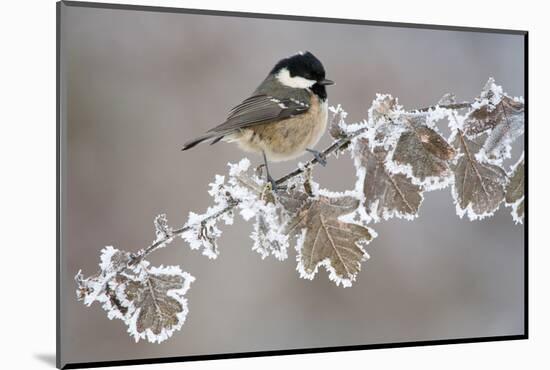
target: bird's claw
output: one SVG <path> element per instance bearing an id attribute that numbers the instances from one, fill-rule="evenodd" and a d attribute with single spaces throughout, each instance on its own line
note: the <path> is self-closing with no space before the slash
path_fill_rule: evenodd
<path id="1" fill-rule="evenodd" d="M 327 162 L 325 158 L 324 154 L 316 150 L 307 148 L 309 149 L 305 149 L 312 154 L 319 164 L 321 164 L 324 168 L 327 164 Z"/>
<path id="2" fill-rule="evenodd" d="M 268 174 L 267 177 L 267 181 L 269 184 L 272 191 L 276 193 L 281 190 L 286 190 L 286 186 L 284 185 L 278 185 L 275 179 Z"/>

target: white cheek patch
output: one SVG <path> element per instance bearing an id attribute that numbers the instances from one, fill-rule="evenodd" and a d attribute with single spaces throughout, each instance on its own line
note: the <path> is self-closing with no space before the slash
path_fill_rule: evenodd
<path id="1" fill-rule="evenodd" d="M 309 88 L 314 85 L 316 81 L 303 78 L 304 77 L 294 76 L 295 77 L 290 76 L 290 73 L 287 68 L 283 68 L 277 73 L 276 77 L 280 83 L 288 87 L 304 89 Z"/>

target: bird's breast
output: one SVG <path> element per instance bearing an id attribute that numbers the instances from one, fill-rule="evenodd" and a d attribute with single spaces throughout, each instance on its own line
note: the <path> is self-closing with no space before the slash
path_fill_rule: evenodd
<path id="1" fill-rule="evenodd" d="M 236 140 L 241 148 L 247 151 L 259 152 L 264 151 L 270 161 L 283 161 L 293 159 L 303 154 L 306 148 L 313 148 L 318 142 L 326 130 L 328 113 L 327 102 L 319 99 L 316 95 L 312 94 L 310 101 L 310 107 L 306 113 L 293 117 L 279 121 L 259 125 L 248 128 L 241 131 Z"/>

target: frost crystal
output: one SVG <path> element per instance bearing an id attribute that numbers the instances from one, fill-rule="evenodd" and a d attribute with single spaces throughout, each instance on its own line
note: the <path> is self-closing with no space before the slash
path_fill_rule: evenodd
<path id="1" fill-rule="evenodd" d="M 445 93 L 440 99 L 437 104 L 438 105 L 446 105 L 455 104 L 456 102 L 456 97 L 454 94 L 450 93 Z"/>
<path id="2" fill-rule="evenodd" d="M 222 233 L 216 224 L 217 220 L 216 218 L 210 218 L 211 211 L 217 211 L 217 207 L 210 207 L 208 210 L 206 215 L 200 215 L 190 212 L 186 226 L 189 229 L 181 233 L 181 237 L 188 243 L 191 249 L 196 250 L 202 248 L 202 254 L 211 259 L 216 259 L 219 253 L 217 243 L 217 239 Z"/>
<path id="3" fill-rule="evenodd" d="M 195 278 L 186 272 L 181 271 L 178 266 L 154 267 L 149 267 L 149 262 L 143 260 L 134 262 L 129 253 L 107 246 L 102 251 L 99 266 L 100 270 L 97 274 L 85 279 L 80 272 L 74 277 L 78 285 L 77 296 L 88 307 L 94 302 L 100 302 L 109 319 L 121 319 L 128 327 L 128 332 L 135 340 L 146 339 L 150 342 L 161 342 L 169 338 L 173 333 L 181 328 L 188 313 L 187 302 L 184 296 Z"/>
<path id="4" fill-rule="evenodd" d="M 329 124 L 329 132 L 332 137 L 333 138 L 338 140 L 347 136 L 347 133 L 345 119 L 347 114 L 339 104 L 338 106 L 334 107 L 332 106 L 328 108 L 331 113 L 332 117 Z"/>
<path id="5" fill-rule="evenodd" d="M 464 125 L 464 131 L 467 136 L 471 137 L 475 137 L 481 134 L 487 134 L 485 142 L 479 156 L 484 162 L 488 162 L 494 164 L 501 164 L 503 160 L 510 157 L 511 149 L 511 145 L 524 131 L 524 104 L 522 99 L 512 98 L 503 93 L 502 87 L 496 85 L 494 79 L 490 78 L 480 95 L 472 105 L 472 108 L 465 118 Z"/>
<path id="6" fill-rule="evenodd" d="M 523 223 L 524 215 L 524 192 L 525 188 L 524 179 L 524 155 L 523 152 L 517 163 L 512 166 L 509 175 L 510 180 L 506 188 L 506 197 L 505 195 L 506 206 L 513 208 L 511 213 L 513 218 L 516 223 Z"/>
<path id="7" fill-rule="evenodd" d="M 203 253 L 212 258 L 218 256 L 217 239 L 222 233 L 216 225 L 221 218 L 227 225 L 233 222 L 232 212 L 223 212 L 229 207 L 234 207 L 245 221 L 254 220 L 254 229 L 250 236 L 254 241 L 252 249 L 258 252 L 264 258 L 271 255 L 280 260 L 287 259 L 288 237 L 281 231 L 285 216 L 280 205 L 275 200 L 275 196 L 270 189 L 268 184 L 251 171 L 249 159 L 245 158 L 236 164 L 229 164 L 229 175 L 227 179 L 223 176 L 217 175 L 214 182 L 210 184 L 210 194 L 214 199 L 214 206 L 210 207 L 205 214 L 201 215 L 190 213 L 186 227 L 189 229 L 182 233 L 182 237 L 189 243 L 192 249 L 203 248 Z"/>
<path id="8" fill-rule="evenodd" d="M 372 102 L 372 106 L 368 111 L 368 121 L 364 124 L 367 128 L 367 133 L 362 136 L 369 140 L 371 147 L 379 146 L 387 150 L 395 146 L 401 135 L 406 130 L 406 126 L 402 123 L 401 118 L 405 112 L 399 103 L 397 99 L 388 94 L 377 94 L 376 99 Z"/>
<path id="9" fill-rule="evenodd" d="M 164 247 L 170 243 L 173 239 L 173 228 L 168 225 L 167 218 L 165 214 L 160 214 L 154 219 L 155 233 L 156 236 L 155 243 L 160 243 L 158 247 Z"/>

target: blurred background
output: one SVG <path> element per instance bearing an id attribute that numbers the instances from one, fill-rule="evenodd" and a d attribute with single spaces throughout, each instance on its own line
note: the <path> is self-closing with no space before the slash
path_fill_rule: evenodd
<path id="1" fill-rule="evenodd" d="M 299 279 L 293 249 L 287 261 L 263 260 L 251 250 L 250 225 L 237 218 L 235 225 L 224 228 L 218 260 L 211 261 L 190 248 L 180 239 L 149 257 L 153 264 L 177 264 L 197 278 L 187 295 L 190 311 L 183 329 L 163 344 L 134 343 L 121 320 L 109 321 L 98 304 L 88 308 L 76 301 L 73 277 L 80 268 L 86 276 L 96 272 L 100 249 L 108 244 L 132 252 L 148 245 L 154 237 L 153 217 L 164 212 L 173 226 L 184 224 L 189 211 L 201 212 L 212 203 L 206 191 L 215 174 L 225 174 L 227 161 L 236 162 L 244 155 L 233 145 L 222 143 L 181 153 L 180 146 L 187 140 L 222 122 L 230 109 L 251 93 L 278 60 L 300 50 L 311 50 L 324 64 L 328 77 L 338 83 L 329 89 L 329 104 L 343 104 L 350 122 L 365 118 L 371 102 L 377 92 L 394 94 L 406 108 L 434 105 L 445 92 L 455 93 L 459 101 L 475 98 L 490 75 L 512 96 L 524 95 L 523 36 L 511 35 L 227 17 L 68 7 L 62 13 L 64 53 L 62 59 L 65 95 L 67 152 L 65 187 L 65 224 L 62 257 L 62 362 L 84 362 L 443 339 L 523 334 L 524 227 L 513 223 L 509 210 L 502 207 L 493 218 L 475 222 L 457 218 L 449 189 L 428 193 L 416 222 L 395 220 L 373 225 L 379 236 L 367 247 L 370 257 L 352 288 L 336 287 L 322 268 L 314 281 Z M 353 166 L 346 154 L 325 168 L 315 168 L 314 177 L 326 188 L 337 191 L 353 188 L 355 181 Z M 297 165 L 293 161 L 272 166 L 273 175 L 281 175 Z M 513 150 L 513 163 L 522 150 L 519 142 Z M 317 148 L 330 144 L 327 134 Z M 260 157 L 250 157 L 253 163 L 260 163 Z"/>

